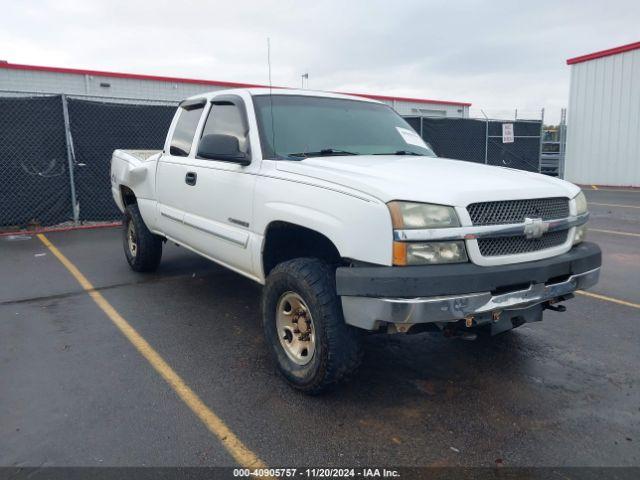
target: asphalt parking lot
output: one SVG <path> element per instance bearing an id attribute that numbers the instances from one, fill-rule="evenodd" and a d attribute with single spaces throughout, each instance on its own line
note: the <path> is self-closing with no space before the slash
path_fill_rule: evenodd
<path id="1" fill-rule="evenodd" d="M 566 313 L 547 312 L 543 323 L 526 325 L 506 336 L 470 342 L 429 335 L 367 337 L 365 362 L 355 381 L 328 395 L 310 398 L 292 390 L 279 378 L 263 340 L 259 310 L 261 286 L 172 245 L 166 247 L 160 270 L 144 276 L 130 271 L 123 257 L 119 228 L 47 233 L 46 238 L 71 262 L 136 334 L 128 337 L 37 236 L 1 237 L 0 244 L 0 466 L 227 466 L 257 459 L 269 466 L 639 466 L 640 462 L 640 190 L 586 189 L 592 215 L 589 237 L 604 249 L 604 267 L 600 283 L 591 292 L 568 303 Z M 141 355 L 141 338 L 159 357 Z"/>

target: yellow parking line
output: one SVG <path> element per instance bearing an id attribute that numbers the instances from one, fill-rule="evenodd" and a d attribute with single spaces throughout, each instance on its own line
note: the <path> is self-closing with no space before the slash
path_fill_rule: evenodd
<path id="1" fill-rule="evenodd" d="M 592 190 L 595 190 L 609 192 L 613 192 L 634 193 L 640 193 L 640 188 L 627 189 L 623 188 L 612 188 L 598 187 L 594 185 L 592 185 Z"/>
<path id="2" fill-rule="evenodd" d="M 589 202 L 589 205 L 605 206 L 614 207 L 627 208 L 631 208 L 640 209 L 640 206 L 636 205 L 631 205 L 613 204 L 603 203 Z"/>
<path id="3" fill-rule="evenodd" d="M 578 290 L 576 293 L 585 296 L 614 303 L 633 308 L 640 309 L 640 304 L 635 303 L 610 297 L 603 295 L 585 291 Z"/>
<path id="4" fill-rule="evenodd" d="M 169 385 L 182 400 L 192 411 L 218 439 L 235 460 L 242 466 L 248 468 L 264 468 L 265 464 L 258 456 L 247 447 L 240 440 L 212 410 L 208 408 L 198 396 L 166 362 L 159 354 L 110 304 L 94 287 L 73 263 L 65 256 L 42 234 L 36 235 L 42 242 L 66 268 L 101 309 L 121 332 L 135 347 L 139 352 Z"/>
<path id="5" fill-rule="evenodd" d="M 620 231 L 613 230 L 597 229 L 589 228 L 589 230 L 587 231 L 593 232 L 606 233 L 620 235 L 638 237 L 640 237 L 640 233 L 636 233 Z"/>

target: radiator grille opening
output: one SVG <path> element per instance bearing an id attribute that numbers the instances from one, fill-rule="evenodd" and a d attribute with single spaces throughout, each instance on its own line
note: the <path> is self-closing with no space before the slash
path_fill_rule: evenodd
<path id="1" fill-rule="evenodd" d="M 476 203 L 469 205 L 467 209 L 472 221 L 473 225 L 493 225 L 523 223 L 526 217 L 533 218 L 540 218 L 547 220 L 565 218 L 569 216 L 569 199 L 564 197 L 520 200 L 499 201 Z"/>
<path id="2" fill-rule="evenodd" d="M 535 239 L 528 239 L 524 236 L 503 237 L 479 239 L 478 244 L 482 256 L 490 257 L 517 254 L 533 252 L 559 246 L 567 241 L 568 230 L 561 230 L 563 231 L 549 232 L 544 234 L 541 238 Z"/>

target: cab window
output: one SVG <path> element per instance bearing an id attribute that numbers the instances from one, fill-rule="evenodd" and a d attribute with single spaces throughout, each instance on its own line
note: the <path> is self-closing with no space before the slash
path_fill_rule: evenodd
<path id="1" fill-rule="evenodd" d="M 187 109 L 181 108 L 180 116 L 176 125 L 170 145 L 170 155 L 179 156 L 185 157 L 189 155 L 193 139 L 194 139 L 196 129 L 204 107 L 201 105 L 196 107 Z"/>
<path id="2" fill-rule="evenodd" d="M 230 101 L 214 101 L 209 112 L 201 137 L 212 134 L 221 134 L 235 136 L 238 140 L 240 151 L 247 154 L 249 150 L 248 131 L 244 113 L 238 105 Z"/>

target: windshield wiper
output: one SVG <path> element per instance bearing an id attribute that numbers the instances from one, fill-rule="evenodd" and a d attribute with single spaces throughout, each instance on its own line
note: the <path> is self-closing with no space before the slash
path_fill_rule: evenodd
<path id="1" fill-rule="evenodd" d="M 422 154 L 415 152 L 404 150 L 399 150 L 392 153 L 376 153 L 372 155 L 408 155 L 419 156 L 423 156 Z"/>
<path id="2" fill-rule="evenodd" d="M 324 156 L 347 155 L 359 155 L 358 153 L 337 149 L 330 148 L 326 148 L 315 152 L 308 152 L 290 153 L 286 155 L 296 157 L 303 157 Z"/>

